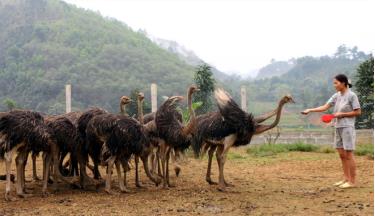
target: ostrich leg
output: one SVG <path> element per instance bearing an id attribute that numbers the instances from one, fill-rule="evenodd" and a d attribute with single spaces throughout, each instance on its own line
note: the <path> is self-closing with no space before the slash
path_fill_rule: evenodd
<path id="1" fill-rule="evenodd" d="M 224 145 L 219 145 L 217 148 L 216 155 L 219 168 L 219 183 L 218 190 L 221 191 L 225 191 L 225 187 L 230 186 L 225 180 L 224 175 L 224 166 L 225 164 L 228 151 L 230 148 L 234 143 L 236 139 L 236 135 L 232 134 L 232 135 L 227 136 L 224 141 Z"/>
<path id="2" fill-rule="evenodd" d="M 36 168 L 36 161 L 37 155 L 33 153 L 32 156 L 32 165 L 33 173 L 32 177 L 34 181 L 40 181 L 40 179 L 37 175 Z"/>
<path id="3" fill-rule="evenodd" d="M 44 152 L 42 156 L 43 160 L 43 181 L 42 192 L 43 196 L 49 195 L 48 194 L 47 188 L 48 184 L 49 174 L 50 166 L 52 158 L 51 154 L 45 153 Z M 57 181 L 56 179 L 55 181 Z"/>
<path id="4" fill-rule="evenodd" d="M 169 167 L 169 161 L 171 153 L 172 148 L 169 147 L 167 151 L 166 158 L 166 179 L 168 187 L 175 187 L 174 185 L 170 183 Z"/>
<path id="5" fill-rule="evenodd" d="M 143 187 L 141 183 L 140 184 L 139 175 L 139 156 L 135 155 L 135 159 L 134 157 L 135 163 L 135 181 L 136 187 L 141 188 Z"/>
<path id="6" fill-rule="evenodd" d="M 115 164 L 117 172 L 118 179 L 119 185 L 121 192 L 129 192 L 129 189 L 128 191 L 124 184 L 124 180 L 122 178 L 121 165 L 120 161 L 116 161 Z M 123 173 L 126 175 L 126 172 Z"/>
<path id="7" fill-rule="evenodd" d="M 116 159 L 116 157 L 115 156 L 111 156 L 108 160 L 107 169 L 107 173 L 105 185 L 105 191 L 110 194 L 111 194 L 111 179 L 113 166 Z M 118 174 L 119 176 L 119 173 Z"/>
<path id="8" fill-rule="evenodd" d="M 24 174 L 23 172 L 24 170 L 25 158 L 27 155 L 27 151 L 24 150 L 20 152 L 19 153 L 16 158 L 16 165 L 17 173 L 16 184 L 16 188 L 17 196 L 24 198 L 26 195 L 24 192 L 23 184 L 22 182 L 24 178 Z"/>
<path id="9" fill-rule="evenodd" d="M 5 152 L 4 158 L 5 156 L 6 172 L 6 183 L 5 196 L 5 200 L 7 201 L 11 201 L 15 200 L 15 199 L 11 197 L 10 193 L 11 189 L 11 165 L 12 161 L 13 151 L 8 151 L 10 152 Z M 18 176 L 17 177 L 18 179 Z"/>
<path id="10" fill-rule="evenodd" d="M 217 145 L 211 145 L 209 150 L 208 153 L 208 163 L 206 176 L 206 180 L 210 185 L 214 184 L 218 184 L 216 182 L 212 181 L 211 176 L 211 171 L 212 161 L 213 155 L 217 147 Z"/>

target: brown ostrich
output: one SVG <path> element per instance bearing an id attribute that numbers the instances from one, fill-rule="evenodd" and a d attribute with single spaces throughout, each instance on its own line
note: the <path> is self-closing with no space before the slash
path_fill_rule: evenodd
<path id="1" fill-rule="evenodd" d="M 169 161 L 171 148 L 175 150 L 175 151 L 182 152 L 190 146 L 191 138 L 191 134 L 195 132 L 196 120 L 195 113 L 192 107 L 192 97 L 193 93 L 199 90 L 196 86 L 190 86 L 188 90 L 188 107 L 190 116 L 188 124 L 184 126 L 178 118 L 179 115 L 176 109 L 177 103 L 184 98 L 180 96 L 175 96 L 171 97 L 164 102 L 156 113 L 155 120 L 160 140 L 160 154 L 162 169 L 162 174 L 164 178 L 163 187 L 170 187 L 172 186 L 169 181 Z"/>
<path id="2" fill-rule="evenodd" d="M 0 118 L 0 158 L 5 159 L 6 167 L 6 182 L 5 200 L 12 200 L 10 193 L 10 185 L 11 179 L 10 172 L 13 154 L 18 153 L 16 158 L 17 176 L 16 180 L 17 182 L 16 187 L 17 195 L 21 197 L 26 197 L 25 190 L 25 167 L 28 154 L 30 151 L 34 153 L 42 151 L 44 152 L 43 174 L 43 185 L 42 190 L 43 194 L 47 194 L 47 186 L 50 164 L 53 160 L 53 176 L 56 183 L 59 179 L 68 182 L 61 174 L 59 171 L 58 157 L 59 149 L 54 135 L 50 128 L 45 124 L 43 116 L 36 112 L 16 110 L 8 113 Z"/>
<path id="3" fill-rule="evenodd" d="M 107 166 L 107 171 L 105 191 L 110 193 L 111 185 L 111 180 L 113 165 L 116 165 L 117 174 L 121 192 L 127 192 L 121 172 L 121 163 L 122 165 L 124 160 L 126 165 L 132 155 L 138 155 L 142 160 L 146 174 L 151 180 L 157 184 L 161 183 L 159 179 L 151 174 L 148 167 L 147 159 L 150 152 L 150 144 L 143 126 L 135 119 L 119 115 L 111 114 L 105 114 L 94 116 L 89 122 L 86 129 L 87 143 L 88 149 L 91 151 L 91 155 L 99 156 L 102 165 Z"/>
<path id="4" fill-rule="evenodd" d="M 132 99 L 127 96 L 122 96 L 120 99 L 120 114 L 125 116 L 129 116 L 127 112 L 126 111 L 126 106 L 133 101 L 132 100 Z"/>
<path id="5" fill-rule="evenodd" d="M 98 108 L 91 108 L 82 113 L 77 122 L 78 126 L 78 134 L 79 140 L 78 145 L 76 150 L 78 163 L 79 163 L 80 175 L 80 184 L 82 188 L 89 184 L 94 184 L 98 183 L 94 181 L 87 175 L 86 166 L 88 166 L 88 160 L 89 154 L 92 159 L 94 163 L 94 167 L 92 168 L 94 175 L 94 179 L 100 179 L 100 173 L 98 168 L 99 162 L 99 156 L 95 155 L 90 155 L 93 151 L 89 149 L 87 143 L 86 129 L 89 122 L 92 118 L 98 115 L 107 114 L 108 111 Z"/>
<path id="6" fill-rule="evenodd" d="M 209 184 L 217 184 L 211 180 L 211 166 L 213 154 L 216 152 L 216 156 L 219 168 L 219 181 L 218 190 L 225 191 L 226 186 L 231 186 L 231 184 L 227 183 L 224 178 L 224 165 L 226 160 L 226 156 L 229 150 L 233 146 L 240 146 L 249 144 L 253 135 L 259 134 L 275 127 L 279 123 L 281 114 L 282 107 L 287 103 L 294 102 L 291 96 L 285 96 L 280 100 L 278 108 L 276 110 L 256 118 L 253 117 L 252 114 L 244 112 L 235 102 L 228 93 L 223 90 L 219 89 L 215 91 L 215 99 L 217 100 L 219 111 L 205 114 L 197 117 L 197 131 L 194 135 L 193 142 L 193 148 L 196 155 L 204 154 L 208 149 L 208 157 L 209 155 L 206 180 Z M 259 124 L 276 114 L 276 118 L 274 122 L 268 125 Z"/>

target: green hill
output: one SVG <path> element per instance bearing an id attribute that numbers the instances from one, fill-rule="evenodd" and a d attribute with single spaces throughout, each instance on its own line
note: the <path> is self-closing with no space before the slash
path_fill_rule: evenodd
<path id="1" fill-rule="evenodd" d="M 175 94 L 184 94 L 186 88 L 192 81 L 194 68 L 183 61 L 177 56 L 159 47 L 143 34 L 134 31 L 125 24 L 113 19 L 105 18 L 94 12 L 82 9 L 58 0 L 0 0 L 0 101 L 9 98 L 16 100 L 17 106 L 52 113 L 64 112 L 64 85 L 68 83 L 72 84 L 73 92 L 73 109 L 84 108 L 94 105 L 103 107 L 112 111 L 117 111 L 118 98 L 122 95 L 130 94 L 131 90 L 138 89 L 144 91 L 149 98 L 149 83 L 156 82 L 159 86 L 159 96 Z M 5 109 L 4 104 L 0 104 L 0 110 Z"/>

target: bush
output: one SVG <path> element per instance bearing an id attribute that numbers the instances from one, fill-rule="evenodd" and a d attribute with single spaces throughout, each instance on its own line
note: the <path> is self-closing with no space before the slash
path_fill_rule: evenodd
<path id="1" fill-rule="evenodd" d="M 294 143 L 292 144 L 287 144 L 286 147 L 288 150 L 289 151 L 294 151 L 309 152 L 313 152 L 318 150 L 320 148 L 316 145 L 301 143 Z"/>

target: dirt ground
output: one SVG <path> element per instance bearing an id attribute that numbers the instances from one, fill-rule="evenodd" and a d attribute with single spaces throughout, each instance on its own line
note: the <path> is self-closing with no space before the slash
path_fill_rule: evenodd
<path id="1" fill-rule="evenodd" d="M 186 158 L 182 164 L 182 174 L 177 178 L 173 176 L 172 182 L 176 184 L 175 188 L 167 189 L 157 188 L 142 174 L 142 179 L 145 189 L 137 189 L 134 185 L 134 172 L 130 173 L 129 184 L 133 193 L 109 195 L 102 190 L 96 191 L 83 191 L 61 184 L 58 192 L 52 194 L 45 198 L 41 197 L 41 182 L 31 182 L 31 165 L 28 165 L 26 178 L 30 181 L 26 185 L 36 195 L 26 199 L 19 198 L 15 202 L 6 202 L 0 197 L 0 215 L 143 215 L 302 215 L 374 215 L 373 172 L 373 161 L 365 157 L 357 157 L 358 173 L 358 188 L 342 190 L 335 187 L 331 184 L 341 179 L 340 163 L 337 154 L 291 152 L 265 157 L 255 157 L 246 154 L 244 149 L 236 149 L 230 154 L 225 167 L 226 179 L 235 185 L 226 192 L 218 192 L 215 185 L 208 185 L 205 181 L 206 159 Z M 213 162 L 213 179 L 217 181 L 217 165 Z M 3 194 L 5 190 L 5 184 L 3 180 L 0 184 L 0 193 Z M 114 190 L 119 192 L 116 179 L 114 176 Z M 1 173 L 5 170 L 3 162 L 0 166 Z M 38 172 L 41 176 L 41 165 L 39 160 Z M 13 195 L 15 189 L 13 185 Z"/>

